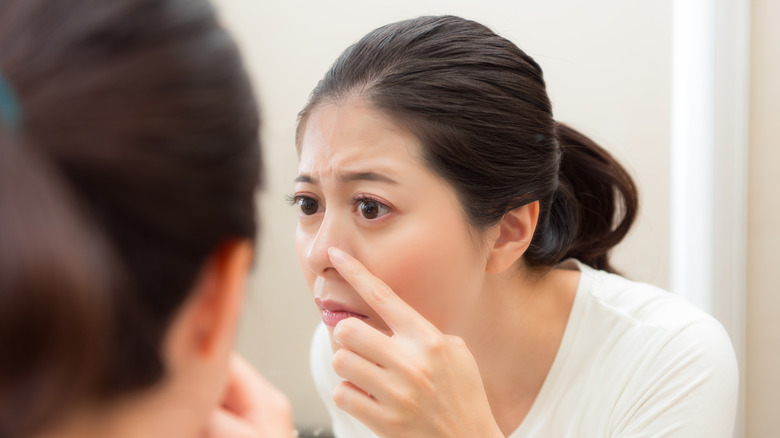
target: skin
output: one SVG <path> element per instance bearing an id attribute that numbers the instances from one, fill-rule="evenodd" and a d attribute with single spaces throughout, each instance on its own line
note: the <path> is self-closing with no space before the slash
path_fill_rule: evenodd
<path id="1" fill-rule="evenodd" d="M 333 394 L 335 403 L 381 436 L 485 436 L 504 436 L 516 429 L 531 407 L 554 360 L 563 335 L 579 280 L 579 272 L 554 269 L 538 272 L 525 267 L 521 258 L 534 234 L 539 208 L 537 201 L 507 213 L 499 223 L 480 232 L 470 227 L 453 188 L 425 166 L 420 158 L 421 145 L 415 137 L 358 96 L 340 102 L 323 104 L 309 115 L 299 143 L 299 170 L 294 199 L 301 210 L 296 239 L 299 261 L 315 302 L 326 308 L 334 306 L 358 315 L 330 327 L 334 371 L 346 380 Z"/>
<path id="2" fill-rule="evenodd" d="M 290 438 L 294 436 L 291 406 L 286 396 L 261 375 L 242 357 L 234 355 L 231 361 L 230 373 L 218 406 L 212 412 L 209 422 L 201 432 L 200 438 Z"/>
<path id="3" fill-rule="evenodd" d="M 166 378 L 149 389 L 97 406 L 86 403 L 72 411 L 62 423 L 38 438 L 56 438 L 110 436 L 116 438 L 158 437 L 227 438 L 292 438 L 294 434 L 291 409 L 286 397 L 258 374 L 244 359 L 233 353 L 233 344 L 242 301 L 245 281 L 251 263 L 253 251 L 251 242 L 242 241 L 223 244 L 204 265 L 189 298 L 177 313 L 165 338 L 162 349 L 167 371 Z"/>
<path id="4" fill-rule="evenodd" d="M 295 196 L 299 200 L 316 199 L 320 211 L 312 215 L 301 214 L 296 239 L 299 260 L 304 269 L 304 276 L 314 296 L 322 300 L 334 300 L 354 312 L 368 316 L 366 322 L 380 330 L 389 332 L 387 324 L 351 288 L 331 266 L 327 253 L 329 246 L 338 246 L 365 263 L 379 277 L 383 279 L 404 299 L 437 326 L 452 333 L 460 332 L 477 298 L 476 292 L 483 281 L 486 258 L 472 239 L 454 190 L 418 163 L 416 138 L 394 126 L 391 121 L 360 103 L 341 106 L 329 105 L 311 115 L 302 144 Z M 372 220 L 365 219 L 353 198 L 363 195 L 386 205 L 382 216 Z M 370 172 L 393 181 L 356 179 L 344 180 L 347 175 Z M 445 274 L 452 271 L 462 272 L 458 277 Z M 416 242 L 414 249 L 410 251 L 409 242 Z"/>

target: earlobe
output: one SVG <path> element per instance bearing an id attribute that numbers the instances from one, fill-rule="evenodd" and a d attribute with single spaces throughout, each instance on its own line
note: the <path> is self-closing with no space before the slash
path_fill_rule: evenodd
<path id="1" fill-rule="evenodd" d="M 526 251 L 533 237 L 539 214 L 539 201 L 534 201 L 506 213 L 499 223 L 495 225 L 497 236 L 492 244 L 486 268 L 487 272 L 495 274 L 501 273 L 513 265 Z"/>

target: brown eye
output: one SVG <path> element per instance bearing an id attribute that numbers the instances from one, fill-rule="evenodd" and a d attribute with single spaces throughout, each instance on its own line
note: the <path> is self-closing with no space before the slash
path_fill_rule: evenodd
<path id="1" fill-rule="evenodd" d="M 365 199 L 360 201 L 358 207 L 362 216 L 367 219 L 375 219 L 388 213 L 390 209 L 383 204 L 377 201 L 369 199 Z"/>
<path id="2" fill-rule="evenodd" d="M 299 197 L 297 201 L 302 213 L 306 215 L 312 215 L 318 212 L 319 208 L 319 203 L 315 199 L 308 197 Z"/>

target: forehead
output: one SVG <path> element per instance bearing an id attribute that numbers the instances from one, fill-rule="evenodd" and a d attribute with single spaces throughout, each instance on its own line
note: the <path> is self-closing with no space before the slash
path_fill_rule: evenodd
<path id="1" fill-rule="evenodd" d="M 300 172 L 322 172 L 362 166 L 380 167 L 385 166 L 395 167 L 402 166 L 421 167 L 420 152 L 420 142 L 415 136 L 401 127 L 390 117 L 360 99 L 351 99 L 342 103 L 330 103 L 320 106 L 311 113 L 305 125 L 300 143 L 300 153 L 299 168 Z"/>

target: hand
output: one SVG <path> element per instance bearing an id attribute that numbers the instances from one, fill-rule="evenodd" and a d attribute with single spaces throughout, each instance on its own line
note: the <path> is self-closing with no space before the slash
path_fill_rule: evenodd
<path id="1" fill-rule="evenodd" d="M 329 251 L 330 260 L 341 275 L 377 313 L 392 330 L 392 337 L 384 334 L 357 318 L 348 318 L 340 321 L 334 329 L 333 336 L 343 347 L 334 354 L 333 365 L 335 372 L 345 380 L 335 390 L 333 396 L 336 405 L 382 437 L 503 437 L 492 415 L 475 359 L 461 338 L 445 335 L 402 300 L 383 282 L 374 276 L 359 262 L 342 251 L 332 247 Z"/>
<path id="2" fill-rule="evenodd" d="M 254 370 L 248 362 L 238 355 L 232 355 L 231 360 L 228 381 L 219 407 L 212 415 L 208 425 L 200 438 L 291 438 L 296 436 L 292 419 L 292 409 L 286 396 Z"/>

